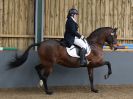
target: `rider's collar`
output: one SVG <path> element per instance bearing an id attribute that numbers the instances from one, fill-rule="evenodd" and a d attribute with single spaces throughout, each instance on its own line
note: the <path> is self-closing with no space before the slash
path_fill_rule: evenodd
<path id="1" fill-rule="evenodd" d="M 77 22 L 72 16 L 70 17 L 74 20 L 73 21 L 77 23 Z"/>

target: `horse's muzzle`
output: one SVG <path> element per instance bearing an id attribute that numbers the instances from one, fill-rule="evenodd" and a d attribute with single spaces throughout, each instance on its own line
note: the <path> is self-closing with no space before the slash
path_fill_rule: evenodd
<path id="1" fill-rule="evenodd" d="M 114 51 L 118 49 L 117 47 L 118 45 L 117 44 L 113 44 L 113 46 L 112 50 L 114 50 Z"/>

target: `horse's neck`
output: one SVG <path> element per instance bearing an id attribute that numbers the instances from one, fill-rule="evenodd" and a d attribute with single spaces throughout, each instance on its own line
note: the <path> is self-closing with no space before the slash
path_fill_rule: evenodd
<path id="1" fill-rule="evenodd" d="M 91 50 L 95 50 L 96 52 L 97 49 L 101 49 L 102 51 L 103 48 L 104 47 L 96 43 L 91 43 L 90 45 L 89 43 Z"/>
<path id="2" fill-rule="evenodd" d="M 103 48 L 105 41 L 103 41 L 96 39 L 89 39 L 87 40 L 90 46 L 97 46 L 101 48 Z"/>

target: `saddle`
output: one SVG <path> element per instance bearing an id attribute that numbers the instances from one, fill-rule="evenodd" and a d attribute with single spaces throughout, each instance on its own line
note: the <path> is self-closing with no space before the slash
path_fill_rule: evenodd
<path id="1" fill-rule="evenodd" d="M 79 56 L 80 51 L 80 47 L 76 46 L 78 45 L 73 45 L 70 47 L 67 46 L 67 42 L 66 44 L 63 39 L 60 41 L 60 44 L 65 47 L 68 54 L 72 57 L 80 58 L 80 54 Z M 90 46 L 89 45 L 86 40 L 86 38 L 84 41 L 86 45 L 86 55 L 84 56 L 88 56 L 90 54 L 91 50 Z"/>

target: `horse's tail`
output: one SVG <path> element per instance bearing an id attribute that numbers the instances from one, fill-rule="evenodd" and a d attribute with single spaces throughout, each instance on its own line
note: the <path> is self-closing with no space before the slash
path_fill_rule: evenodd
<path id="1" fill-rule="evenodd" d="M 14 60 L 10 62 L 9 63 L 9 69 L 15 68 L 20 66 L 21 65 L 27 60 L 29 52 L 30 49 L 35 46 L 39 46 L 41 44 L 39 43 L 35 43 L 31 45 L 26 49 L 26 50 L 21 56 L 17 56 L 17 53 Z"/>

